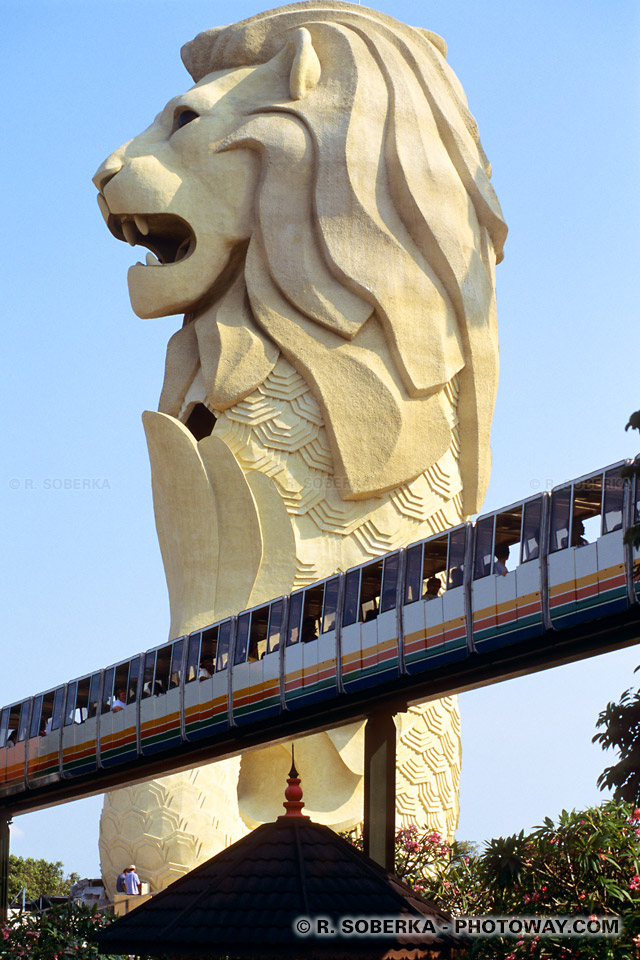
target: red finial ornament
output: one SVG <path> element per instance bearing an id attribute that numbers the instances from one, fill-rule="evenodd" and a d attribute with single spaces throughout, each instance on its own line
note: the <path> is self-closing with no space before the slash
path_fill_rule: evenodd
<path id="1" fill-rule="evenodd" d="M 292 764 L 287 781 L 288 785 L 285 791 L 285 796 L 286 800 L 283 804 L 286 810 L 284 817 L 296 817 L 308 819 L 307 815 L 301 812 L 302 808 L 305 804 L 302 800 L 303 793 L 300 784 L 300 779 L 297 771 L 295 767 L 294 752 L 294 748 L 292 744 Z"/>

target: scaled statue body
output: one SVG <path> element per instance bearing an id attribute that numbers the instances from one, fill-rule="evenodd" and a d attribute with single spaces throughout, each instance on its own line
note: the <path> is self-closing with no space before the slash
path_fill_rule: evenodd
<path id="1" fill-rule="evenodd" d="M 148 130 L 115 152 L 95 175 L 102 210 L 112 233 L 153 251 L 128 274 L 132 304 L 141 318 L 184 312 L 185 324 L 170 341 L 159 412 L 143 415 L 152 465 L 155 514 L 171 602 L 172 638 L 453 525 L 481 505 L 490 468 L 489 433 L 497 380 L 494 272 L 506 231 L 489 179 L 490 172 L 460 85 L 446 63 L 442 40 L 363 7 L 309 0 L 199 35 L 182 53 L 197 86 L 170 102 Z M 101 849 L 105 878 L 129 859 L 155 887 L 165 885 L 247 827 L 278 813 L 279 789 L 288 758 L 283 747 L 275 747 L 109 796 L 103 813 Z M 404 823 L 417 822 L 451 835 L 458 815 L 459 729 L 456 700 L 451 697 L 399 717 L 398 811 Z M 353 824 L 362 817 L 362 731 L 355 725 L 303 740 L 296 752 L 305 771 L 305 801 L 314 818 L 338 826 Z"/>

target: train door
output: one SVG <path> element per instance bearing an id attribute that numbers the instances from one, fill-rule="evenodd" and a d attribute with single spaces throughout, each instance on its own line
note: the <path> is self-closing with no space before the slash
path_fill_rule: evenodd
<path id="1" fill-rule="evenodd" d="M 475 524 L 474 539 L 473 576 L 471 589 L 473 636 L 475 648 L 480 651 L 518 642 L 541 634 L 544 629 L 541 595 L 540 564 L 540 536 L 542 513 L 542 494 L 540 496 L 479 519 Z"/>
<path id="2" fill-rule="evenodd" d="M 288 708 L 296 708 L 335 695 L 337 690 L 336 631 L 336 617 L 339 592 L 339 577 L 336 576 L 290 595 L 287 637 L 284 655 L 285 701 Z"/>
<path id="3" fill-rule="evenodd" d="M 137 724 L 137 705 L 138 683 L 142 665 L 142 658 L 138 656 L 105 670 L 101 703 L 100 738 L 100 764 L 104 769 L 133 760 L 138 756 Z"/>
<path id="4" fill-rule="evenodd" d="M 624 480 L 622 476 L 623 464 L 619 464 L 605 470 L 603 480 L 602 505 L 602 528 L 601 535 L 597 543 L 598 583 L 598 616 L 626 609 L 628 605 L 624 536 Z"/>
<path id="5" fill-rule="evenodd" d="M 181 638 L 145 654 L 144 669 L 140 703 L 140 718 L 141 752 L 144 757 L 179 746 L 182 741 L 180 691 L 186 638 Z"/>
<path id="6" fill-rule="evenodd" d="M 345 691 L 360 689 L 396 676 L 400 673 L 398 646 L 396 604 L 399 563 L 399 555 L 395 553 L 384 558 L 347 572 L 345 579 L 345 594 L 341 632 L 342 676 Z"/>
<path id="7" fill-rule="evenodd" d="M 548 567 L 550 619 L 555 629 L 565 627 L 626 608 L 628 601 L 626 590 L 623 535 L 622 498 L 620 475 L 622 463 L 552 490 Z"/>
<path id="8" fill-rule="evenodd" d="M 62 713 L 64 698 L 64 686 L 55 689 L 34 698 L 29 737 L 27 772 L 27 780 L 30 787 L 42 786 L 60 779 L 59 757 Z"/>
<path id="9" fill-rule="evenodd" d="M 0 795 L 5 796 L 21 791 L 25 789 L 25 771 L 27 750 L 26 745 L 32 700 L 28 699 L 4 709 L 0 723 L 0 750 L 4 764 L 3 769 L 0 769 Z"/>
<path id="10" fill-rule="evenodd" d="M 284 599 L 280 598 L 272 603 L 240 614 L 237 619 L 234 664 L 232 677 L 233 693 L 233 722 L 239 725 L 276 715 L 281 711 L 280 688 L 279 653 L 284 604 Z"/>
<path id="11" fill-rule="evenodd" d="M 464 572 L 466 536 L 465 527 L 458 527 L 449 533 L 434 537 L 407 547 L 403 603 L 404 656 L 406 671 L 411 674 L 462 658 L 467 654 L 466 624 L 464 598 Z"/>
<path id="12" fill-rule="evenodd" d="M 185 736 L 187 741 L 192 742 L 229 728 L 228 703 L 228 673 L 233 621 L 229 619 L 191 634 L 188 640 L 188 645 L 184 691 Z"/>
<path id="13" fill-rule="evenodd" d="M 97 756 L 97 725 L 98 703 L 101 673 L 96 673 L 71 682 L 67 686 L 63 716 L 62 735 L 62 776 L 67 777 L 78 776 L 96 771 L 98 767 Z"/>

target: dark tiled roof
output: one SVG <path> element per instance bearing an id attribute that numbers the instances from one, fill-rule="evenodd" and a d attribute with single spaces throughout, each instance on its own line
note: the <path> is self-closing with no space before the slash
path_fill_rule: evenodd
<path id="1" fill-rule="evenodd" d="M 101 932 L 98 937 L 101 953 L 145 953 L 158 956 L 214 958 L 227 957 L 330 958 L 380 957 L 397 958 L 448 957 L 452 939 L 436 939 L 433 935 L 375 939 L 296 936 L 293 927 L 296 917 L 328 917 L 335 925 L 341 916 L 386 916 L 447 917 L 435 907 L 413 894 L 412 890 L 329 829 L 300 816 L 287 816 L 261 826 Z"/>

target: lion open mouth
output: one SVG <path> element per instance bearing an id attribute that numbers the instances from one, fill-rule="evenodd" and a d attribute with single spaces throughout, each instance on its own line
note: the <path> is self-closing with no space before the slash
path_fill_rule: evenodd
<path id="1" fill-rule="evenodd" d="M 147 266 L 159 266 L 177 263 L 184 260 L 192 254 L 196 246 L 195 236 L 189 225 L 178 216 L 166 214 L 140 215 L 118 215 L 110 213 L 107 222 L 108 228 L 117 239 L 127 242 L 132 246 L 140 245 L 145 247 L 150 251 L 146 259 Z"/>

